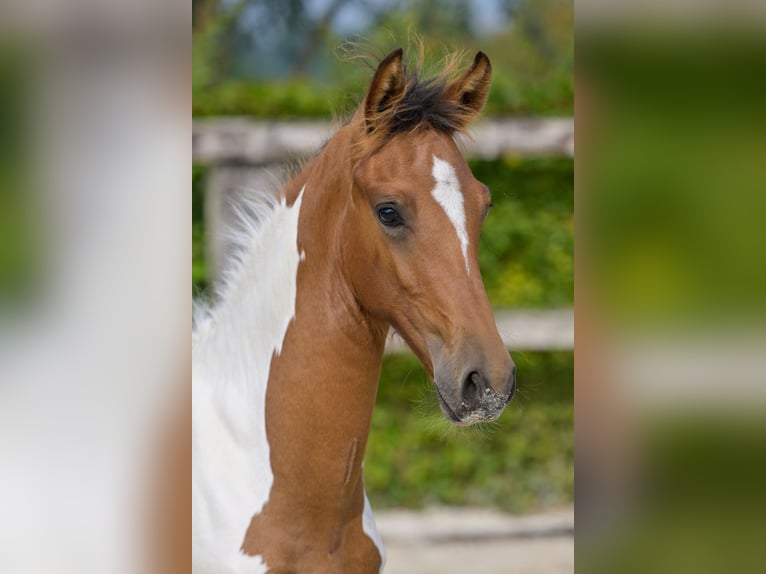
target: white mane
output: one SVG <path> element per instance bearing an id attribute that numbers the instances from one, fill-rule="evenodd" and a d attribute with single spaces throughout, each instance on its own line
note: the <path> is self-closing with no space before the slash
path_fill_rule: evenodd
<path id="1" fill-rule="evenodd" d="M 231 200 L 230 208 L 235 218 L 222 230 L 220 239 L 229 245 L 231 251 L 219 280 L 213 288 L 213 300 L 209 297 L 197 297 L 193 302 L 193 325 L 192 336 L 193 346 L 203 334 L 209 321 L 213 320 L 217 307 L 224 304 L 227 294 L 237 282 L 243 268 L 250 258 L 251 247 L 262 242 L 261 235 L 268 235 L 264 228 L 268 226 L 269 220 L 274 219 L 278 207 L 284 202 L 284 198 L 279 190 L 262 191 L 249 189 L 239 194 L 235 200 Z"/>

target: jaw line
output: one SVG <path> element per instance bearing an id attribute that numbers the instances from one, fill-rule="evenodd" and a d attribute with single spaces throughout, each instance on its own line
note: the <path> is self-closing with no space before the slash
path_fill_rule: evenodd
<path id="1" fill-rule="evenodd" d="M 392 323 L 390 323 L 393 330 L 405 343 L 407 346 L 418 359 L 426 371 L 432 381 L 434 378 L 434 370 L 430 355 L 424 339 L 420 338 L 424 344 L 422 345 L 415 344 L 416 342 L 415 338 L 409 336 L 407 331 L 398 328 Z M 403 322 L 405 326 L 412 328 L 412 330 L 417 336 L 417 332 L 406 319 Z"/>

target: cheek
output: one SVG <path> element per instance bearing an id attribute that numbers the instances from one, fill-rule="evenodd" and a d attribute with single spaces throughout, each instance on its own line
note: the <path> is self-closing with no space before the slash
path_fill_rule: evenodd
<path id="1" fill-rule="evenodd" d="M 364 299 L 363 304 L 373 297 L 379 297 L 381 288 L 386 282 L 387 273 L 392 264 L 391 257 L 386 248 L 385 242 L 376 236 L 375 230 L 366 228 L 352 235 L 347 246 L 348 255 L 346 259 L 347 271 L 358 297 Z"/>
<path id="2" fill-rule="evenodd" d="M 407 286 L 414 274 L 408 263 L 408 259 L 401 246 L 392 245 L 393 241 L 385 236 L 382 231 L 374 230 L 378 232 L 369 234 L 362 243 L 351 247 L 355 253 L 352 275 L 355 293 L 364 308 L 374 313 L 387 314 L 394 308 L 399 308 L 406 299 Z"/>

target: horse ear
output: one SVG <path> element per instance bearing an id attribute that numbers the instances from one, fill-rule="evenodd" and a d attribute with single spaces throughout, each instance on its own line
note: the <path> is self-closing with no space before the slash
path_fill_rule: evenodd
<path id="1" fill-rule="evenodd" d="M 459 104 L 466 116 L 466 123 L 470 122 L 474 117 L 480 113 L 487 101 L 491 80 L 492 69 L 489 59 L 483 52 L 478 52 L 470 69 L 461 77 L 446 87 L 445 96 Z"/>
<path id="2" fill-rule="evenodd" d="M 403 50 L 399 48 L 388 55 L 382 60 L 376 71 L 367 94 L 364 106 L 366 123 L 369 129 L 373 129 L 379 114 L 387 110 L 393 102 L 403 95 L 406 86 L 403 60 Z"/>

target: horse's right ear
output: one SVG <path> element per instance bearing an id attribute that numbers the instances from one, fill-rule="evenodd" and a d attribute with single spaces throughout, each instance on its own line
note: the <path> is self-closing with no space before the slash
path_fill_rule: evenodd
<path id="1" fill-rule="evenodd" d="M 464 125 L 470 123 L 482 110 L 487 100 L 491 82 L 492 71 L 489 59 L 483 52 L 478 52 L 470 69 L 460 78 L 448 86 L 445 91 L 445 97 L 458 103 L 462 111 Z"/>
<path id="2" fill-rule="evenodd" d="M 365 121 L 368 130 L 372 131 L 375 127 L 380 116 L 385 111 L 404 94 L 406 84 L 403 60 L 403 52 L 400 47 L 385 57 L 378 66 L 365 99 L 364 107 L 365 115 Z"/>

